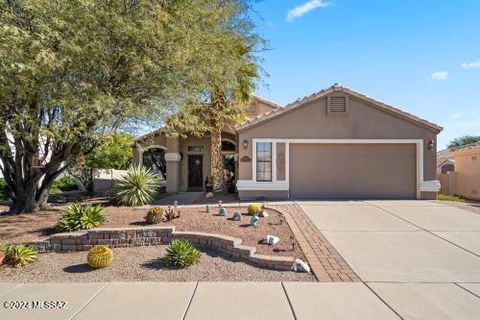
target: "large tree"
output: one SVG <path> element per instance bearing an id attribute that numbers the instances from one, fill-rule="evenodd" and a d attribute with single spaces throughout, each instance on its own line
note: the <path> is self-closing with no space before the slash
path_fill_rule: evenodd
<path id="1" fill-rule="evenodd" d="M 197 96 L 195 100 L 191 100 L 180 111 L 169 117 L 166 126 L 166 131 L 171 135 L 196 135 L 201 136 L 210 135 L 211 165 L 211 177 L 214 191 L 224 190 L 224 176 L 223 171 L 224 161 L 221 151 L 222 129 L 226 126 L 232 126 L 246 119 L 245 118 L 240 107 L 251 101 L 252 94 L 258 83 L 260 76 L 261 70 L 257 53 L 267 48 L 267 42 L 253 31 L 253 23 L 248 17 L 248 4 L 241 1 L 232 1 L 237 13 L 228 23 L 230 31 L 235 30 L 235 32 L 225 32 L 224 46 L 215 49 L 228 58 L 222 61 L 210 76 L 208 80 L 208 84 L 202 95 Z"/>
<path id="2" fill-rule="evenodd" d="M 89 153 L 103 132 L 114 129 L 126 119 L 146 117 L 151 121 L 173 106 L 184 106 L 208 87 L 229 59 L 222 50 L 211 50 L 230 45 L 232 30 L 232 17 L 237 17 L 240 11 L 235 1 L 215 0 L 112 0 L 108 1 L 82 0 L 57 1 L 45 0 L 2 0 L 0 4 L 0 106 L 0 166 L 13 202 L 11 213 L 33 212 L 45 205 L 51 182 L 79 157 Z"/>
<path id="3" fill-rule="evenodd" d="M 469 135 L 465 135 L 454 139 L 448 144 L 448 148 L 458 147 L 473 143 L 478 142 L 480 142 L 480 134 L 479 136 Z"/>

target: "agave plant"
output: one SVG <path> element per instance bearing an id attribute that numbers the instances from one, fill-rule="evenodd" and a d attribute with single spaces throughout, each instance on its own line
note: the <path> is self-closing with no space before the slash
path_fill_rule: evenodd
<path id="1" fill-rule="evenodd" d="M 170 246 L 166 250 L 166 255 L 164 261 L 168 266 L 187 267 L 199 262 L 201 257 L 201 253 L 188 241 L 180 239 L 176 239 L 171 242 Z"/>
<path id="2" fill-rule="evenodd" d="M 74 203 L 67 209 L 60 220 L 57 225 L 57 229 L 62 232 L 67 232 L 85 229 L 90 229 L 98 226 L 106 219 L 102 213 L 102 209 L 100 206 L 82 205 L 78 203 Z"/>
<path id="3" fill-rule="evenodd" d="M 9 246 L 4 249 L 5 258 L 6 262 L 15 266 L 24 266 L 30 263 L 35 261 L 37 258 L 37 252 L 35 248 L 31 246 L 26 246 L 21 244 L 19 245 L 15 245 Z"/>
<path id="4" fill-rule="evenodd" d="M 118 204 L 129 206 L 138 206 L 150 203 L 154 200 L 160 186 L 159 183 L 159 175 L 149 168 L 142 166 L 131 166 L 128 170 L 126 174 L 117 181 L 112 193 L 113 194 L 113 198 Z"/>

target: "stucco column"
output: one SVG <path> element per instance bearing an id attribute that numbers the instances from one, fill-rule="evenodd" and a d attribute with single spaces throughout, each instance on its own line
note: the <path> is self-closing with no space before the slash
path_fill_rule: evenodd
<path id="1" fill-rule="evenodd" d="M 166 192 L 170 193 L 174 193 L 179 191 L 180 177 L 180 164 L 181 156 L 179 153 L 179 143 L 178 139 L 172 138 L 167 137 L 166 143 L 167 151 L 165 155 L 167 178 Z"/>

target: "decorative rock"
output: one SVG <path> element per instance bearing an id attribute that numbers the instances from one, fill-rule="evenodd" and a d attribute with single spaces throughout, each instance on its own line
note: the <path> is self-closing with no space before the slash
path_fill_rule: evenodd
<path id="1" fill-rule="evenodd" d="M 280 240 L 280 238 L 272 235 L 267 235 L 265 239 L 263 241 L 264 244 L 274 245 L 278 243 Z"/>
<path id="2" fill-rule="evenodd" d="M 218 215 L 221 216 L 226 216 L 227 212 L 227 209 L 222 207 L 222 208 L 219 209 Z"/>
<path id="3" fill-rule="evenodd" d="M 262 210 L 259 215 L 259 216 L 265 218 L 269 216 L 269 215 L 266 210 L 267 209 L 262 209 Z"/>
<path id="4" fill-rule="evenodd" d="M 251 218 L 250 223 L 250 225 L 256 227 L 258 226 L 260 218 L 256 215 L 255 215 Z"/>
<path id="5" fill-rule="evenodd" d="M 295 259 L 292 269 L 293 271 L 298 272 L 303 272 L 310 273 L 310 271 L 311 271 L 309 266 L 308 263 L 302 260 L 297 258 L 298 259 Z"/>
<path id="6" fill-rule="evenodd" d="M 214 193 L 212 192 L 208 192 L 207 194 L 206 192 L 205 198 L 208 198 L 206 199 L 211 198 L 214 196 Z"/>
<path id="7" fill-rule="evenodd" d="M 233 215 L 232 220 L 235 221 L 240 221 L 241 219 L 241 214 L 239 212 L 235 212 Z"/>

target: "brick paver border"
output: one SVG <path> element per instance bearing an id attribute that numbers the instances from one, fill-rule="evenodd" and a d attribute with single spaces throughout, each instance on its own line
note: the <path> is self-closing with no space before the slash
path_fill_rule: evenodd
<path id="1" fill-rule="evenodd" d="M 357 282 L 361 281 L 360 279 L 333 246 L 318 229 L 305 213 L 299 205 L 293 203 L 271 206 L 275 209 L 279 211 L 284 215 L 287 222 L 292 230 L 310 265 L 314 274 L 320 282 Z"/>

